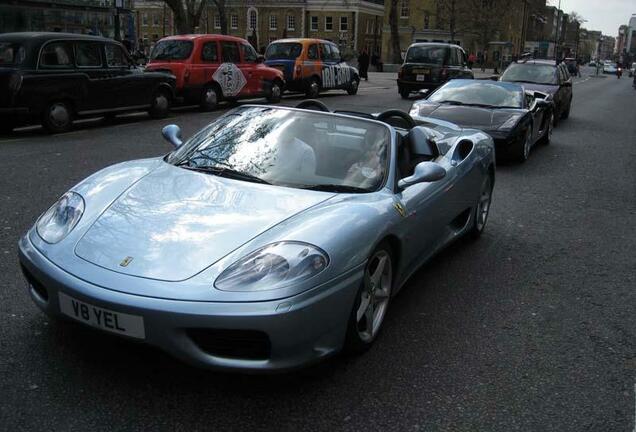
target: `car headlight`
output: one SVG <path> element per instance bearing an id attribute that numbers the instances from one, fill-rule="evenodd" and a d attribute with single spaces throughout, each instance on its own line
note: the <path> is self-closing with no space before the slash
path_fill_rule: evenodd
<path id="1" fill-rule="evenodd" d="M 70 232 L 78 223 L 84 211 L 85 206 L 83 198 L 78 194 L 74 192 L 67 192 L 51 207 L 39 218 L 36 224 L 36 229 L 38 234 L 45 242 L 53 244 L 57 243 L 67 236 Z"/>
<path id="2" fill-rule="evenodd" d="M 497 129 L 500 130 L 509 130 L 513 129 L 516 125 L 521 115 L 514 115 L 510 117 Z"/>
<path id="3" fill-rule="evenodd" d="M 224 270 L 215 282 L 215 288 L 226 291 L 259 291 L 279 289 L 304 281 L 318 274 L 327 267 L 329 259 L 326 253 L 315 246 L 300 242 L 276 242 L 261 248 L 242 258 Z"/>

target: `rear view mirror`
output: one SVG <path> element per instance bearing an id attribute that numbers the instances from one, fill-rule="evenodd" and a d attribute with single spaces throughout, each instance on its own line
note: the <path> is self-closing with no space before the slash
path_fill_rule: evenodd
<path id="1" fill-rule="evenodd" d="M 180 147 L 183 142 L 181 136 L 181 130 L 179 126 L 174 124 L 165 126 L 162 130 L 162 134 L 165 139 L 169 142 L 176 148 Z"/>
<path id="2" fill-rule="evenodd" d="M 412 185 L 425 182 L 433 182 L 444 178 L 446 174 L 446 170 L 437 163 L 425 161 L 417 164 L 412 175 L 404 178 L 398 181 L 398 189 L 402 190 Z"/>

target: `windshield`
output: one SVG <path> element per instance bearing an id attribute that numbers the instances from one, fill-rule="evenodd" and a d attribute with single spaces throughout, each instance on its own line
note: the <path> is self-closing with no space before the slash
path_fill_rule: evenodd
<path id="1" fill-rule="evenodd" d="M 152 51 L 151 56 L 151 60 L 183 60 L 188 58 L 192 51 L 193 45 L 192 41 L 178 40 L 165 40 L 157 43 L 157 44 Z"/>
<path id="2" fill-rule="evenodd" d="M 24 47 L 19 44 L 15 43 L 5 42 L 0 42 L 0 66 L 11 66 L 20 65 L 24 61 L 26 54 Z"/>
<path id="3" fill-rule="evenodd" d="M 501 81 L 518 82 L 523 82 L 540 84 L 557 85 L 556 67 L 551 65 L 543 64 L 522 64 L 512 63 L 501 76 Z"/>
<path id="4" fill-rule="evenodd" d="M 446 64 L 449 53 L 449 48 L 444 46 L 412 46 L 408 51 L 406 57 L 406 63 L 422 63 L 440 65 Z"/>
<path id="5" fill-rule="evenodd" d="M 474 80 L 451 80 L 428 97 L 428 101 L 439 103 L 454 103 L 470 105 L 480 105 L 494 107 L 521 108 L 523 100 L 523 90 L 521 86 L 517 85 Z"/>
<path id="6" fill-rule="evenodd" d="M 282 42 L 280 43 L 274 43 L 270 44 L 266 51 L 265 57 L 267 60 L 276 59 L 296 59 L 300 55 L 302 50 L 302 46 L 300 43 L 290 42 Z"/>
<path id="7" fill-rule="evenodd" d="M 213 175 L 226 175 L 243 180 L 309 189 L 351 192 L 368 192 L 376 190 L 383 184 L 387 168 L 387 156 L 390 140 L 389 130 L 386 126 L 362 119 L 355 119 L 326 114 L 265 107 L 245 107 L 234 110 L 203 129 L 167 157 L 166 162 L 188 169 L 208 172 Z"/>

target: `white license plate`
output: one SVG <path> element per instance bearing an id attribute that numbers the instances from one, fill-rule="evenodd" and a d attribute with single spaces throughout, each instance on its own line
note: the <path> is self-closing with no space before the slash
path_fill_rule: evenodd
<path id="1" fill-rule="evenodd" d="M 59 301 L 60 309 L 62 313 L 81 322 L 107 331 L 140 339 L 145 339 L 145 333 L 143 317 L 117 312 L 99 307 L 80 301 L 59 291 Z"/>
<path id="2" fill-rule="evenodd" d="M 416 74 L 416 80 L 419 81 L 425 81 L 425 75 L 418 74 L 417 76 Z"/>

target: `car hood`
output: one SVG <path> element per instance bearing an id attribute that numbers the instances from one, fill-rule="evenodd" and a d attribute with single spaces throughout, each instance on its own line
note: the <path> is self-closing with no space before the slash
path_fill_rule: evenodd
<path id="1" fill-rule="evenodd" d="M 284 220 L 329 198 L 335 194 L 251 183 L 191 171 L 165 164 L 131 186 L 112 203 L 93 223 L 76 245 L 75 254 L 84 260 L 113 271 L 133 276 L 168 281 L 178 281 L 190 278 L 245 243 Z"/>
<path id="2" fill-rule="evenodd" d="M 419 116 L 436 118 L 450 122 L 466 128 L 472 128 L 484 130 L 490 130 L 499 128 L 502 125 L 511 117 L 523 114 L 524 111 L 520 109 L 493 109 L 478 107 L 466 106 L 448 105 L 433 103 L 426 103 L 418 106 L 419 110 Z"/>

